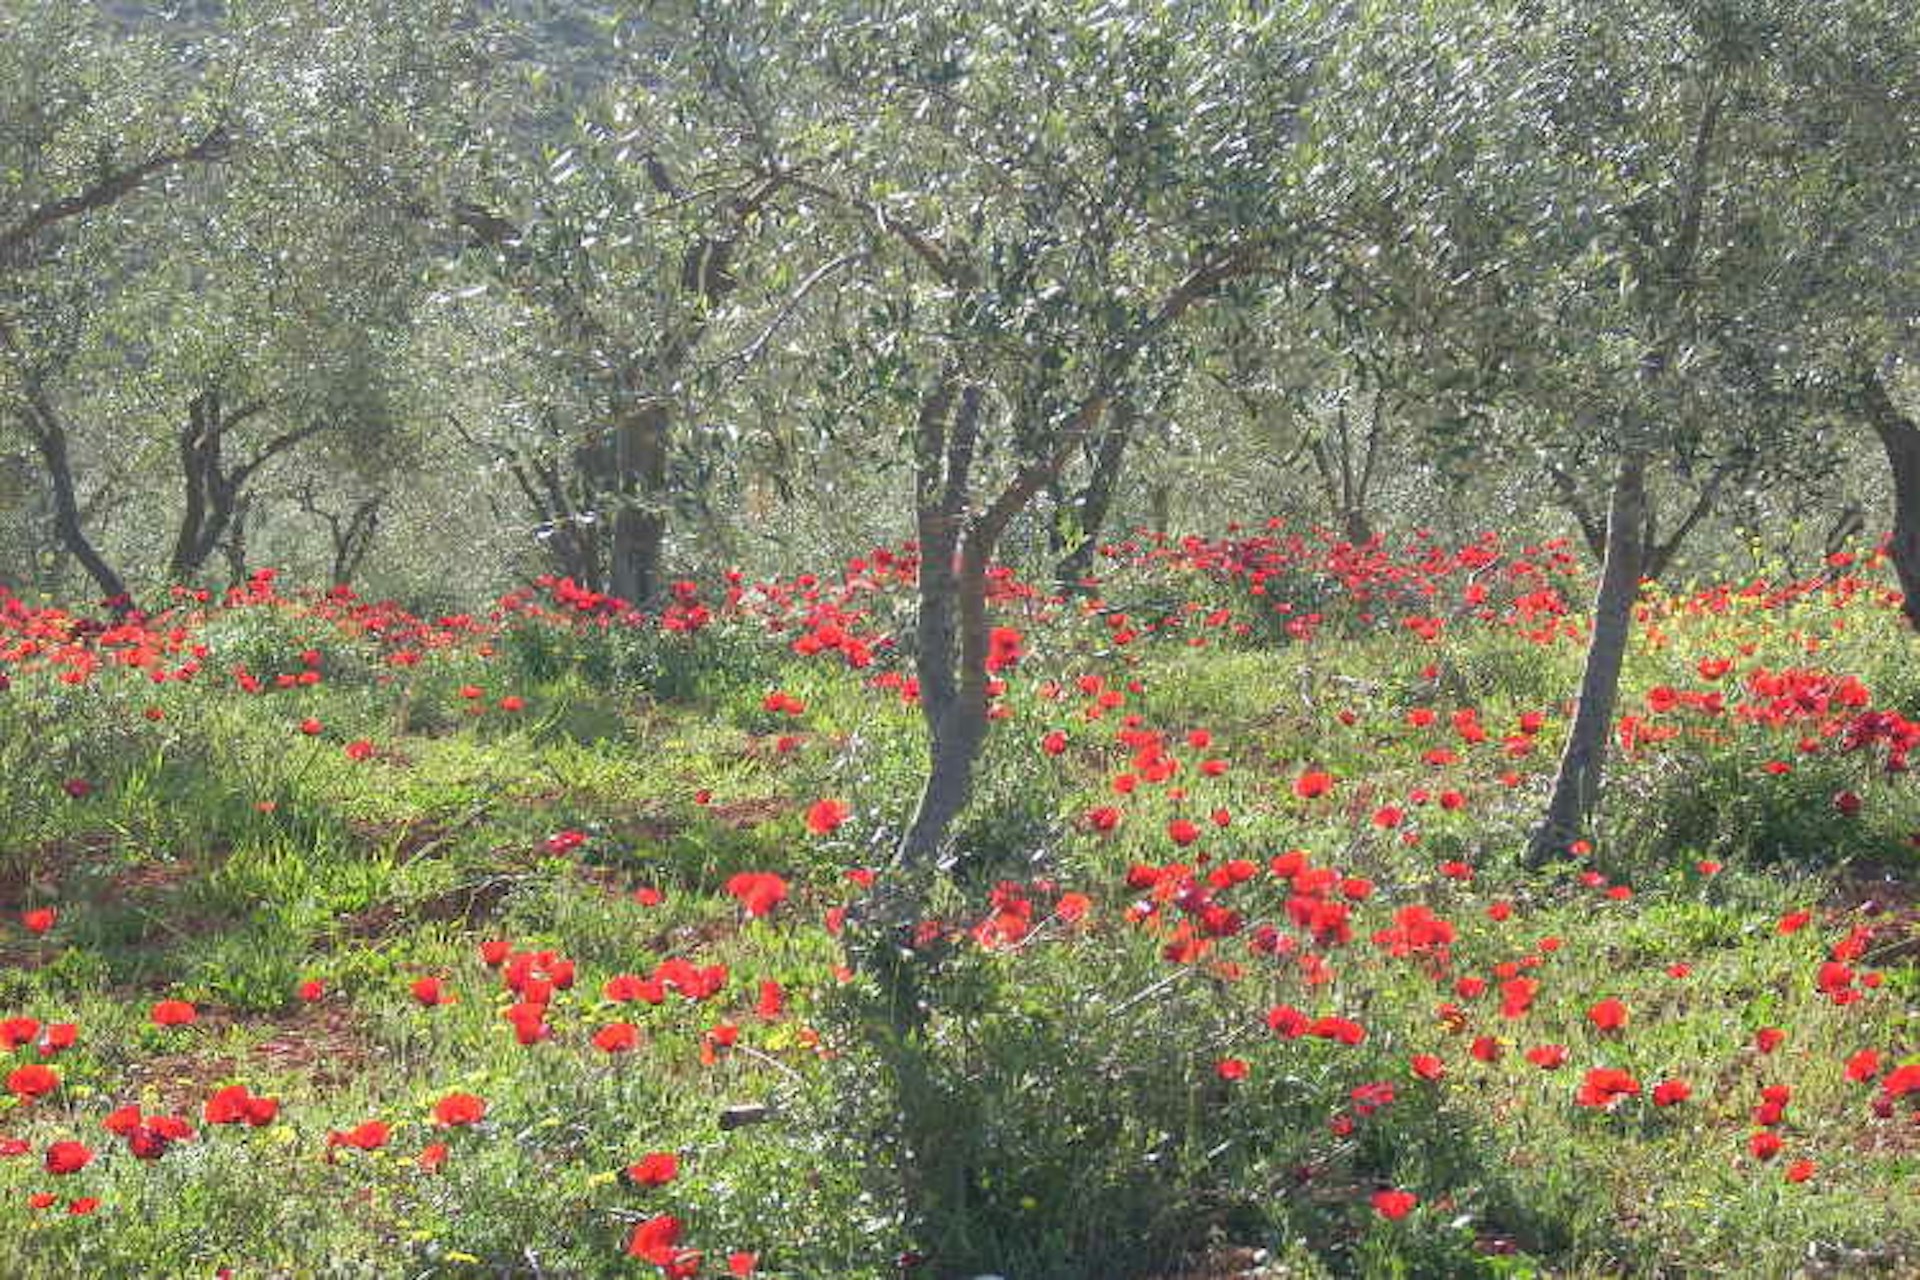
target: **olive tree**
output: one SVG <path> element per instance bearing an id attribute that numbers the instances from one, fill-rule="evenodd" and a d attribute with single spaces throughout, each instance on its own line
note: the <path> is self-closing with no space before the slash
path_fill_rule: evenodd
<path id="1" fill-rule="evenodd" d="M 1194 313 L 1233 283 L 1271 273 L 1309 238 L 1289 180 L 1304 44 L 1285 22 L 1242 23 L 1236 6 L 1119 4 L 1090 14 L 1060 6 L 990 3 L 962 8 L 931 4 L 792 6 L 790 24 L 821 56 L 812 165 L 770 156 L 767 176 L 785 181 L 813 214 L 837 218 L 870 252 L 874 266 L 861 275 L 871 318 L 831 353 L 829 377 L 854 373 L 854 406 L 876 424 L 905 420 L 920 568 L 914 660 L 929 743 L 927 779 L 898 855 L 912 873 L 932 869 L 968 796 L 988 728 L 993 647 L 988 572 L 1007 529 L 1049 491 L 1075 456 L 1110 439 L 1116 405 L 1152 393 L 1171 365 L 1162 358 Z"/>

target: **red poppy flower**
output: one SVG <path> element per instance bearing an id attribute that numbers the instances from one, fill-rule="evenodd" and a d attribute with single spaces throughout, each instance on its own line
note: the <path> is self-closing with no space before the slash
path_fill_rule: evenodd
<path id="1" fill-rule="evenodd" d="M 1271 1030 L 1288 1039 L 1296 1039 L 1306 1034 L 1312 1022 L 1308 1015 L 1292 1006 L 1280 1005 L 1269 1010 L 1266 1016 L 1266 1024 Z"/>
<path id="2" fill-rule="evenodd" d="M 1669 1078 L 1658 1083 L 1652 1090 L 1651 1099 L 1656 1106 L 1667 1107 L 1686 1101 L 1691 1097 L 1692 1089 L 1686 1081 L 1676 1078 Z"/>
<path id="3" fill-rule="evenodd" d="M 330 1132 L 327 1141 L 328 1148 L 346 1146 L 365 1151 L 377 1150 L 385 1146 L 390 1136 L 390 1126 L 376 1120 L 369 1120 L 350 1130 Z"/>
<path id="4" fill-rule="evenodd" d="M 1478 1036 L 1471 1042 L 1470 1053 L 1476 1060 L 1488 1063 L 1496 1062 L 1503 1053 L 1498 1039 L 1488 1036 Z"/>
<path id="5" fill-rule="evenodd" d="M 1756 1124 L 1769 1127 L 1777 1125 L 1783 1121 L 1786 1109 L 1791 1099 L 1791 1087 L 1784 1085 L 1769 1085 L 1762 1088 L 1762 1104 L 1754 1110 L 1753 1118 Z"/>
<path id="6" fill-rule="evenodd" d="M 822 799 L 815 802 L 807 811 L 806 824 L 809 831 L 815 835 L 824 836 L 832 833 L 847 820 L 851 809 L 843 802 L 836 799 Z"/>
<path id="7" fill-rule="evenodd" d="M 1882 1083 L 1882 1090 L 1885 1095 L 1892 1098 L 1901 1098 L 1910 1093 L 1920 1092 L 1920 1063 L 1911 1063 L 1898 1067 L 1888 1074 Z"/>
<path id="8" fill-rule="evenodd" d="M 596 1032 L 592 1038 L 592 1043 L 598 1048 L 610 1054 L 630 1051 L 638 1047 L 640 1038 L 638 1027 L 630 1023 L 620 1022 L 607 1025 Z"/>
<path id="9" fill-rule="evenodd" d="M 57 910 L 48 906 L 28 910 L 22 913 L 21 919 L 24 927 L 30 932 L 36 935 L 43 935 L 52 929 L 57 919 Z"/>
<path id="10" fill-rule="evenodd" d="M 1222 1058 L 1215 1063 L 1215 1071 L 1220 1079 L 1231 1082 L 1238 1082 L 1246 1079 L 1249 1073 L 1248 1064 L 1243 1060 L 1236 1058 Z"/>
<path id="11" fill-rule="evenodd" d="M 1502 998 L 1500 1013 L 1506 1018 L 1520 1018 L 1529 1010 L 1538 990 L 1539 982 L 1530 978 L 1516 976 L 1502 981 L 1500 987 Z"/>
<path id="12" fill-rule="evenodd" d="M 1566 1046 L 1555 1044 L 1535 1046 L 1527 1050 L 1525 1055 L 1530 1062 L 1544 1070 L 1554 1070 L 1564 1065 L 1570 1056 Z"/>
<path id="13" fill-rule="evenodd" d="M 1394 1221 L 1400 1220 L 1409 1214 L 1418 1204 L 1418 1197 L 1412 1193 L 1402 1190 L 1387 1189 L 1374 1192 L 1371 1198 L 1372 1207 L 1381 1217 Z"/>
<path id="14" fill-rule="evenodd" d="M 466 1126 L 478 1123 L 485 1117 L 488 1105 L 484 1099 L 470 1093 L 454 1092 L 437 1101 L 433 1108 L 435 1123 L 442 1127 Z"/>
<path id="15" fill-rule="evenodd" d="M 1590 1069 L 1576 1092 L 1576 1104 L 1585 1107 L 1610 1109 L 1625 1097 L 1638 1095 L 1641 1091 L 1641 1083 L 1626 1071 L 1615 1068 L 1601 1067 Z"/>
<path id="16" fill-rule="evenodd" d="M 635 1185 L 649 1187 L 665 1186 L 675 1180 L 679 1171 L 678 1155 L 666 1152 L 656 1152 L 648 1154 L 625 1170 L 627 1178 Z"/>
<path id="17" fill-rule="evenodd" d="M 739 1027 L 731 1022 L 724 1021 L 702 1033 L 700 1040 L 700 1058 L 702 1065 L 711 1066 L 717 1062 L 724 1051 L 732 1049 L 738 1043 Z"/>
<path id="18" fill-rule="evenodd" d="M 243 1085 L 231 1085 L 218 1090 L 210 1097 L 203 1110 L 203 1119 L 210 1124 L 225 1124 L 244 1123 L 252 1127 L 260 1127 L 270 1123 L 277 1117 L 279 1103 L 277 1099 L 254 1095 Z"/>
<path id="19" fill-rule="evenodd" d="M 325 988 L 324 983 L 316 979 L 310 979 L 300 982 L 296 988 L 296 997 L 304 1003 L 313 1003 L 325 998 Z"/>
<path id="20" fill-rule="evenodd" d="M 1066 751 L 1068 744 L 1068 738 L 1065 732 L 1060 730 L 1054 730 L 1044 735 L 1041 742 L 1042 751 L 1051 756 L 1059 756 Z"/>
<path id="21" fill-rule="evenodd" d="M 518 1044 L 529 1047 L 551 1036 L 551 1027 L 545 1022 L 546 1004 L 520 1000 L 503 1012 L 502 1017 L 513 1025 Z"/>
<path id="22" fill-rule="evenodd" d="M 1755 1033 L 1755 1047 L 1763 1054 L 1772 1052 L 1785 1038 L 1786 1033 L 1779 1028 L 1762 1028 Z"/>
<path id="23" fill-rule="evenodd" d="M 424 1006 L 432 1007 L 457 1002 L 457 996 L 445 990 L 441 978 L 434 976 L 424 976 L 415 980 L 411 985 L 411 991 L 415 999 Z"/>
<path id="24" fill-rule="evenodd" d="M 323 732 L 323 723 L 316 718 L 308 717 L 299 724 L 299 731 L 305 736 L 316 736 Z"/>
<path id="25" fill-rule="evenodd" d="M 738 1251 L 729 1254 L 727 1262 L 729 1274 L 739 1280 L 747 1280 L 754 1275 L 758 1264 L 758 1254 L 753 1252 Z"/>
<path id="26" fill-rule="evenodd" d="M 87 1166 L 94 1158 L 94 1152 L 82 1143 L 68 1140 L 54 1142 L 47 1147 L 44 1159 L 45 1167 L 49 1173 L 56 1175 L 70 1175 Z"/>
<path id="27" fill-rule="evenodd" d="M 564 829 L 546 837 L 542 844 L 542 849 L 548 854 L 554 856 L 563 856 L 579 848 L 586 843 L 588 837 L 584 832 L 573 829 Z"/>
<path id="28" fill-rule="evenodd" d="M 193 1137 L 194 1129 L 183 1117 L 161 1115 L 147 1117 L 145 1125 L 148 1129 L 170 1141 L 184 1141 Z"/>
<path id="29" fill-rule="evenodd" d="M 1292 785 L 1296 796 L 1304 800 L 1316 798 L 1330 792 L 1334 784 L 1334 778 L 1330 773 L 1320 770 L 1310 770 L 1301 774 Z"/>
<path id="30" fill-rule="evenodd" d="M 1783 1143 L 1781 1138 L 1770 1129 L 1764 1129 L 1751 1135 L 1748 1143 L 1751 1154 L 1756 1158 L 1763 1161 L 1772 1159 L 1782 1149 Z"/>
<path id="31" fill-rule="evenodd" d="M 422 1171 L 430 1174 L 437 1173 L 443 1168 L 450 1154 L 450 1148 L 446 1143 L 436 1142 L 424 1146 L 417 1158 L 418 1166 Z"/>
<path id="32" fill-rule="evenodd" d="M 1423 1080 L 1436 1081 L 1445 1076 L 1445 1067 L 1443 1062 L 1438 1056 L 1430 1054 L 1415 1054 L 1410 1061 L 1410 1066 L 1414 1075 Z"/>
<path id="33" fill-rule="evenodd" d="M 163 1156 L 171 1144 L 171 1140 L 164 1134 L 153 1128 L 141 1127 L 127 1135 L 128 1149 L 135 1158 L 148 1161 L 156 1160 Z"/>
<path id="34" fill-rule="evenodd" d="M 737 900 L 750 918 L 766 916 L 788 896 L 789 888 L 787 882 L 777 874 L 769 872 L 741 872 L 730 877 L 725 885 L 725 891 Z"/>
<path id="35" fill-rule="evenodd" d="M 1812 1160 L 1801 1159 L 1793 1162 L 1785 1169 L 1784 1177 L 1787 1182 L 1795 1184 L 1801 1184 L 1812 1178 L 1817 1170 L 1817 1166 Z"/>
<path id="36" fill-rule="evenodd" d="M 1603 1032 L 1615 1032 L 1624 1028 L 1629 1018 L 1627 1007 L 1616 998 L 1607 998 L 1593 1005 L 1587 1012 L 1587 1016 L 1596 1028 Z"/>
<path id="37" fill-rule="evenodd" d="M 1845 1071 L 1847 1079 L 1856 1083 L 1870 1082 L 1878 1075 L 1881 1068 L 1881 1059 L 1879 1053 L 1872 1049 L 1865 1049 L 1847 1058 Z"/>
<path id="38" fill-rule="evenodd" d="M 629 1238 L 626 1251 L 628 1255 L 656 1265 L 666 1265 L 676 1260 L 680 1252 L 678 1245 L 681 1229 L 680 1220 L 670 1215 L 662 1214 L 636 1224 Z"/>
<path id="39" fill-rule="evenodd" d="M 1366 1037 L 1365 1029 L 1360 1024 L 1343 1018 L 1328 1016 L 1314 1021 L 1306 1030 L 1306 1034 L 1320 1038 L 1329 1039 L 1345 1045 L 1352 1046 L 1361 1043 Z"/>
<path id="40" fill-rule="evenodd" d="M 31 1063 L 15 1069 L 9 1073 L 6 1083 L 8 1091 L 22 1102 L 30 1102 L 51 1093 L 60 1086 L 59 1076 L 50 1068 L 38 1063 Z"/>
<path id="41" fill-rule="evenodd" d="M 151 1021 L 157 1026 L 166 1027 L 189 1025 L 197 1021 L 197 1011 L 191 1003 L 175 999 L 168 999 L 155 1003 L 150 1012 Z"/>
<path id="42" fill-rule="evenodd" d="M 1177 846 L 1184 847 L 1192 844 L 1198 839 L 1199 830 L 1193 823 L 1185 819 L 1173 819 L 1167 826 L 1168 835 Z"/>
<path id="43" fill-rule="evenodd" d="M 624 1003 L 647 998 L 649 1003 L 657 1004 L 664 1000 L 665 994 L 664 985 L 633 974 L 618 974 L 611 978 L 603 985 L 602 994 L 606 999 L 615 1003 Z"/>

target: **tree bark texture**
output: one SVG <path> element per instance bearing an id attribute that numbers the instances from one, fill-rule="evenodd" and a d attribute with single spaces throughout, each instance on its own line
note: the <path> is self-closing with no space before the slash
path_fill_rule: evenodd
<path id="1" fill-rule="evenodd" d="M 970 798 L 974 768 L 987 731 L 986 661 L 990 639 L 986 608 L 987 570 L 993 541 L 969 514 L 970 482 L 982 408 L 979 388 L 960 386 L 951 372 L 922 400 L 916 440 L 916 523 L 921 555 L 915 660 L 922 714 L 929 734 L 929 769 L 916 810 L 900 846 L 899 859 L 908 869 L 925 868 L 935 863 L 947 831 Z"/>
<path id="2" fill-rule="evenodd" d="M 670 412 L 663 402 L 628 408 L 614 430 L 616 508 L 612 519 L 610 593 L 637 605 L 651 601 L 660 589 L 660 565 L 666 526 L 667 453 Z"/>
<path id="3" fill-rule="evenodd" d="M 81 564 L 99 588 L 105 605 L 116 613 L 131 613 L 136 606 L 131 593 L 124 580 L 91 542 L 84 529 L 76 494 L 66 432 L 57 420 L 43 417 L 36 412 L 31 434 L 46 469 L 53 497 L 55 531 L 61 543 Z"/>

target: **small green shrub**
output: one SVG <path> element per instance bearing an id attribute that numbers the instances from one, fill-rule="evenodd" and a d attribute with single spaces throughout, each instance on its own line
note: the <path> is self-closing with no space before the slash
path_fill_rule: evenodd
<path id="1" fill-rule="evenodd" d="M 656 626 L 598 622 L 566 626 L 540 620 L 520 619 L 503 631 L 500 647 L 510 673 L 526 683 L 546 686 L 574 674 L 598 690 L 644 693 L 657 701 L 716 701 L 736 687 L 764 685 L 770 680 L 777 661 L 764 636 L 750 625 L 722 622 L 691 632 L 665 631 Z"/>

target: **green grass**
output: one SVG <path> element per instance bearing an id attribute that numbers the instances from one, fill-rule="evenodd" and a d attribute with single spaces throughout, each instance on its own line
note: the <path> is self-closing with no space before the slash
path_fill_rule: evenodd
<path id="1" fill-rule="evenodd" d="M 1099 622 L 1065 617 L 1032 629 L 1036 656 L 1014 675 L 928 934 L 891 993 L 825 923 L 861 895 L 845 872 L 881 866 L 916 797 L 923 734 L 913 709 L 831 655 L 805 660 L 739 621 L 695 637 L 598 635 L 521 622 L 488 658 L 471 638 L 394 668 L 381 641 L 287 607 L 218 617 L 201 679 L 162 685 L 111 670 L 78 687 L 23 669 L 1 701 L 0 1015 L 79 1024 L 56 1094 L 26 1106 L 0 1094 L 0 1132 L 31 1147 L 0 1162 L 0 1268 L 7 1275 L 647 1275 L 622 1249 L 635 1222 L 672 1212 L 713 1275 L 750 1250 L 763 1276 L 894 1277 L 900 1254 L 924 1254 L 923 1275 L 1155 1277 L 1262 1250 L 1272 1275 L 1467 1276 L 1902 1274 L 1920 1266 L 1920 1135 L 1910 1098 L 1882 1120 L 1843 1063 L 1872 1047 L 1893 1067 L 1920 1039 L 1911 883 L 1920 794 L 1873 751 L 1796 750 L 1818 715 L 1780 724 L 1675 712 L 1677 735 L 1618 758 L 1591 865 L 1524 874 L 1516 862 L 1556 753 L 1580 648 L 1462 623 L 1433 644 L 1375 626 L 1280 646 L 1221 630 L 1199 648 L 1175 632 L 1116 648 Z M 1891 615 L 1812 599 L 1776 611 L 1657 609 L 1630 663 L 1625 708 L 1643 716 L 1649 687 L 1708 688 L 1693 664 L 1752 645 L 1740 665 L 1856 672 L 1889 708 L 1911 693 Z M 576 979 L 546 1006 L 550 1039 L 518 1045 L 486 940 L 572 960 Z M 1316 943 L 1268 862 L 1290 849 L 1371 887 L 1352 896 L 1350 941 Z M 1254 877 L 1210 893 L 1239 919 L 1193 953 L 1187 886 L 1160 896 L 1131 869 L 1184 863 L 1199 881 L 1238 858 Z M 679 958 L 730 972 L 718 996 L 614 1005 L 602 984 Z M 188 1118 L 198 1133 L 146 1162 L 100 1124 L 124 1103 Z M 200 1123 L 211 1090 L 234 1082 L 282 1100 L 279 1120 L 260 1129 Z M 1880 983 L 1841 1005 L 1815 985 L 1821 961 L 1858 925 L 1874 930 L 1854 969 Z M 1453 924 L 1445 950 L 1397 956 L 1373 937 L 1416 905 Z M 1363 1024 L 1360 1044 L 1276 1036 L 1265 1019 L 1280 1004 Z M 218 670 L 290 671 L 308 646 L 326 653 L 321 684 L 247 695 Z M 1773 1162 L 1750 1155 L 1751 1112 L 1770 1083 L 1793 1091 Z M 778 871 L 791 895 L 765 919 L 744 919 L 727 878 Z M 1645 1088 L 1606 1112 L 1573 1103 L 1586 1070 L 1629 1070 Z M 1031 904 L 1031 932 L 998 946 L 976 940 L 994 895 Z M 619 1172 L 652 1150 L 678 1153 L 683 1173 L 669 1187 L 631 1187 Z M 488 1100 L 479 1126 L 438 1129 L 431 1105 L 456 1089 Z M 46 1143 L 84 1140 L 97 1159 L 65 1178 L 42 1168 Z M 393 1126 L 381 1151 L 329 1146 L 327 1135 L 375 1118 Z M 1125 718 L 1180 762 L 1171 778 L 1114 789 L 1152 765 Z M 1172 599 L 1207 586 L 1159 571 L 1114 592 Z M 807 805 L 843 798 L 852 817 L 827 837 L 806 830 Z M 195 1002 L 199 1023 L 156 1028 L 147 1010 L 166 996 Z M 590 1037 L 617 1020 L 640 1028 L 639 1049 L 609 1056 Z M 1540 982 L 1524 1016 L 1499 1012 L 1502 975 Z M 1094 716 L 1076 677 L 1142 690 Z M 1420 1205 L 1397 1222 L 1370 1207 L 1379 1188 L 1412 1190 Z M 1608 996 L 1632 1011 L 1624 1032 L 1596 1030 L 1586 1010 Z M 1311 765 L 1339 779 L 1332 795 L 1303 801 L 1292 781 Z M 49 903 L 61 917 L 43 938 L 16 927 L 17 911 Z M 1661 1109 L 1646 1094 L 1668 1077 L 1692 1083 L 1690 1102 Z M 411 985 L 429 975 L 458 999 L 426 1008 Z M 1507 740 L 1526 712 L 1547 713 L 1524 752 Z M 1490 737 L 1464 742 L 1451 717 L 1470 706 Z M 723 1118 L 744 1103 L 770 1107 L 765 1122 L 730 1128 Z M 1566 1065 L 1542 1071 L 1524 1051 L 1563 1044 Z M 798 717 L 762 707 L 776 687 L 806 703 Z M 1067 890 L 1091 900 L 1077 921 L 1056 910 Z M 1176 817 L 1201 829 L 1186 849 L 1168 839 Z M 6 1071 L 40 1058 L 31 1043 L 0 1057 Z M 1109 834 L 1085 816 L 1110 805 L 1124 814 Z M 785 993 L 777 1015 L 758 1009 L 766 981 Z M 1416 1077 L 1413 1056 L 1438 1056 L 1440 1079 Z M 1753 1047 L 1763 1026 L 1787 1033 L 1771 1054 Z M 1802 1184 L 1782 1175 L 1799 1158 L 1819 1166 Z"/>

